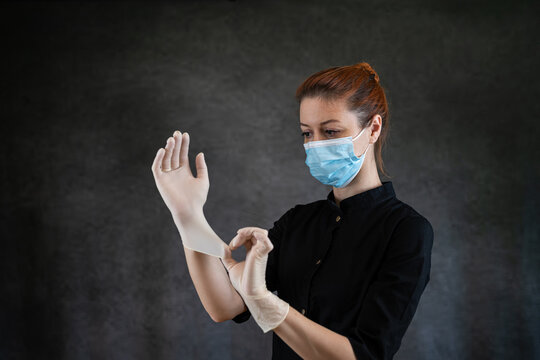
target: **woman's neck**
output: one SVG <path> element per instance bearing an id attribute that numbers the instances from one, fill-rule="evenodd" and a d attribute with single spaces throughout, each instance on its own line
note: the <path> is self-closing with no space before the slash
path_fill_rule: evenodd
<path id="1" fill-rule="evenodd" d="M 353 180 L 347 186 L 340 188 L 333 187 L 334 198 L 337 206 L 339 207 L 342 200 L 354 195 L 358 194 L 377 187 L 381 186 L 382 184 L 377 171 L 376 164 L 372 162 L 370 167 L 363 167 Z"/>

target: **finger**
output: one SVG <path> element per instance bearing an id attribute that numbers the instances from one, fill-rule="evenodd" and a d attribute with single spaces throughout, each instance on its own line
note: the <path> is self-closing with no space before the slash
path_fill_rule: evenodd
<path id="1" fill-rule="evenodd" d="M 254 247 L 257 257 L 261 258 L 261 259 L 266 257 L 269 252 L 273 250 L 273 246 L 270 241 L 266 241 L 267 238 L 262 233 L 258 232 L 254 232 L 253 237 L 257 239 L 256 243 Z"/>
<path id="2" fill-rule="evenodd" d="M 161 148 L 157 151 L 157 153 L 155 157 L 151 168 L 154 175 L 155 176 L 161 174 L 160 164 L 162 163 L 162 160 L 165 153 L 165 149 Z"/>
<path id="3" fill-rule="evenodd" d="M 258 230 L 253 230 L 252 235 L 253 240 L 254 238 L 253 246 L 255 250 L 257 257 L 261 259 L 265 258 L 269 252 L 273 250 L 273 245 L 266 235 L 262 232 Z"/>
<path id="4" fill-rule="evenodd" d="M 229 244 L 229 248 L 233 250 L 238 248 L 243 245 L 248 245 L 249 242 L 249 248 L 247 249 L 251 248 L 252 243 L 251 239 L 252 239 L 252 234 L 248 232 L 242 232 L 240 233 L 239 233 L 233 238 Z M 254 239 L 253 239 L 254 242 L 256 240 Z"/>
<path id="5" fill-rule="evenodd" d="M 174 141 L 172 137 L 167 138 L 166 148 L 165 146 L 166 153 L 164 156 L 161 167 L 163 171 L 167 171 L 171 170 L 171 160 L 172 150 L 174 146 Z"/>
<path id="6" fill-rule="evenodd" d="M 208 172 L 207 167 L 203 153 L 199 153 L 196 158 L 196 169 L 197 173 L 196 175 L 198 179 L 207 179 L 208 177 Z"/>
<path id="7" fill-rule="evenodd" d="M 268 235 L 268 231 L 265 229 L 257 227 L 246 227 L 239 229 L 238 232 L 250 232 L 255 229 L 257 230 L 265 233 L 265 235 Z"/>
<path id="8" fill-rule="evenodd" d="M 229 243 L 229 248 L 232 250 L 239 248 L 245 241 L 245 239 L 241 239 L 242 236 L 243 238 L 243 235 L 237 234 Z"/>
<path id="9" fill-rule="evenodd" d="M 238 235 L 241 235 L 238 240 L 235 241 L 236 246 L 234 247 L 237 247 L 243 244 L 247 244 L 249 239 L 250 241 L 251 239 L 251 244 L 248 248 L 248 251 L 251 247 L 251 245 L 255 245 L 257 243 L 257 239 L 252 235 L 256 232 L 258 232 L 264 234 L 264 236 L 267 236 L 267 230 L 257 227 L 246 227 L 238 230 Z"/>
<path id="10" fill-rule="evenodd" d="M 230 249 L 226 247 L 225 248 L 225 254 L 223 258 L 221 259 L 224 266 L 226 267 L 227 271 L 230 271 L 231 268 L 238 263 L 237 261 L 232 258 L 232 253 Z"/>
<path id="11" fill-rule="evenodd" d="M 190 138 L 189 133 L 185 132 L 182 135 L 182 139 L 180 153 L 180 157 L 179 162 L 180 160 L 180 166 L 187 166 L 188 170 L 190 168 L 189 164 L 188 155 L 190 140 Z"/>
<path id="12" fill-rule="evenodd" d="M 182 135 L 180 131 L 176 130 L 173 135 L 174 143 L 174 147 L 172 152 L 171 163 L 171 167 L 172 169 L 176 169 L 178 168 L 180 163 L 179 158 L 180 150 L 182 139 Z"/>
<path id="13" fill-rule="evenodd" d="M 233 238 L 229 243 L 228 245 L 229 249 L 233 249 L 237 248 L 237 246 L 235 240 L 237 239 L 238 235 L 234 237 Z"/>
<path id="14" fill-rule="evenodd" d="M 257 244 L 261 244 L 261 246 L 264 246 L 265 252 L 266 253 L 268 253 L 273 250 L 273 245 L 269 238 L 265 235 L 259 232 L 254 232 L 254 236 L 257 240 Z"/>

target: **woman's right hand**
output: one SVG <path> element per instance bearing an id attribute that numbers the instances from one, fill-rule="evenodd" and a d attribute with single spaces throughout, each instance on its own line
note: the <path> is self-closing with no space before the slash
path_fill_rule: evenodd
<path id="1" fill-rule="evenodd" d="M 181 220 L 187 220 L 195 214 L 202 212 L 202 208 L 206 201 L 209 188 L 209 180 L 207 168 L 203 153 L 198 153 L 195 160 L 197 172 L 197 177 L 194 177 L 191 171 L 188 157 L 189 141 L 189 133 L 182 134 L 179 130 L 174 132 L 173 137 L 168 137 L 165 149 L 161 147 L 158 151 L 151 167 L 157 187 L 165 203 L 171 212 L 173 217 L 177 217 Z"/>

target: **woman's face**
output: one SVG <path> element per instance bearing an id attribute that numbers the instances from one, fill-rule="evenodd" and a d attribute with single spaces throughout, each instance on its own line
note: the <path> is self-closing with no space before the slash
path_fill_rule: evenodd
<path id="1" fill-rule="evenodd" d="M 300 125 L 303 138 L 305 143 L 312 141 L 326 140 L 350 136 L 355 137 L 361 131 L 355 114 L 346 109 L 345 100 L 340 99 L 330 102 L 317 97 L 307 97 L 301 100 L 300 109 Z M 361 156 L 368 145 L 371 131 L 367 128 L 353 143 L 354 151 L 357 156 Z"/>

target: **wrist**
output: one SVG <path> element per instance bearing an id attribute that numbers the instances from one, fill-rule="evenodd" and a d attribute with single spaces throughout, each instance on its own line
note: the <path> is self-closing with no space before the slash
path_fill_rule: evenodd
<path id="1" fill-rule="evenodd" d="M 267 296 L 267 295 L 269 291 L 266 286 L 267 285 L 262 285 L 264 286 L 261 286 L 257 289 L 248 294 L 248 293 L 244 291 L 244 292 L 242 295 L 243 297 L 251 299 L 256 299 L 261 298 Z"/>
<path id="2" fill-rule="evenodd" d="M 265 333 L 276 328 L 284 321 L 288 314 L 290 308 L 289 304 L 268 290 L 258 295 L 244 295 L 244 300 L 254 319 L 264 332 Z"/>
<path id="3" fill-rule="evenodd" d="M 190 224 L 196 223 L 200 223 L 200 222 L 205 220 L 204 212 L 202 207 L 200 208 L 195 208 L 188 212 L 170 212 L 177 227 L 184 227 Z"/>
<path id="4" fill-rule="evenodd" d="M 225 249 L 227 246 L 213 230 L 205 218 L 202 209 L 191 212 L 188 216 L 173 216 L 176 225 L 183 244 L 188 249 L 221 258 L 225 257 Z"/>

